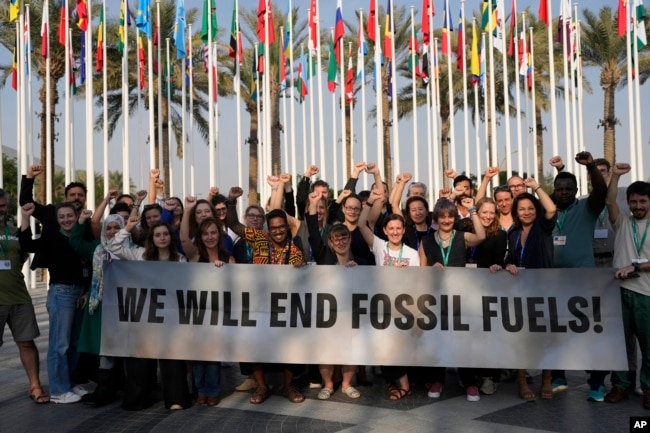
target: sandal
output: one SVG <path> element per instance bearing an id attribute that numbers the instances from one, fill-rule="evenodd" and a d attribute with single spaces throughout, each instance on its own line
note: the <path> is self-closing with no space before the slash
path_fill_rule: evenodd
<path id="1" fill-rule="evenodd" d="M 550 370 L 543 370 L 543 374 L 542 385 L 540 391 L 540 398 L 545 399 L 553 399 L 552 378 Z"/>
<path id="2" fill-rule="evenodd" d="M 535 396 L 534 392 L 531 391 L 526 382 L 523 383 L 519 383 L 518 387 L 519 389 L 519 396 L 524 400 L 528 402 L 532 402 L 536 400 L 536 396 Z"/>
<path id="3" fill-rule="evenodd" d="M 341 388 L 341 391 L 350 398 L 355 399 L 360 397 L 361 395 L 360 393 L 357 389 L 352 386 L 351 386 L 347 388 Z"/>
<path id="4" fill-rule="evenodd" d="M 251 404 L 260 404 L 264 402 L 270 395 L 270 392 L 268 387 L 264 386 L 258 386 L 252 395 L 249 400 Z"/>
<path id="5" fill-rule="evenodd" d="M 333 389 L 329 388 L 322 388 L 319 392 L 317 396 L 318 399 L 321 400 L 326 400 L 330 398 L 334 391 Z"/>
<path id="6" fill-rule="evenodd" d="M 207 406 L 212 407 L 217 405 L 221 402 L 220 401 L 219 397 L 207 397 Z"/>
<path id="7" fill-rule="evenodd" d="M 32 401 L 37 404 L 46 404 L 50 402 L 50 396 L 44 392 L 41 386 L 35 386 L 29 389 L 29 396 Z"/>
<path id="8" fill-rule="evenodd" d="M 411 395 L 411 390 L 409 389 L 405 389 L 393 387 L 389 387 L 389 394 L 390 392 L 389 399 L 392 401 L 396 401 Z"/>
<path id="9" fill-rule="evenodd" d="M 294 385 L 284 389 L 284 396 L 288 399 L 293 403 L 300 403 L 304 401 L 304 396 Z"/>
<path id="10" fill-rule="evenodd" d="M 199 394 L 196 400 L 196 404 L 199 405 L 201 405 L 206 404 L 207 400 L 207 398 L 205 395 L 201 394 Z"/>

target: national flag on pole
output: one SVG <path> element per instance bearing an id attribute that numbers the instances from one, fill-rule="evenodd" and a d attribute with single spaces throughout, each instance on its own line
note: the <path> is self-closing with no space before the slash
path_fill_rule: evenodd
<path id="1" fill-rule="evenodd" d="M 71 91 L 73 95 L 76 95 L 77 91 L 76 74 L 77 67 L 76 69 L 76 62 L 73 55 L 72 50 L 69 50 L 69 56 L 68 56 L 70 64 L 72 68 L 71 72 L 69 75 L 69 84 Z"/>
<path id="2" fill-rule="evenodd" d="M 176 11 L 176 15 L 174 27 L 174 42 L 176 49 L 177 59 L 185 58 L 186 54 L 185 48 L 186 46 L 186 16 L 184 6 L 184 0 L 177 0 Z"/>
<path id="3" fill-rule="evenodd" d="M 314 75 L 315 77 L 317 73 L 317 62 L 316 64 L 317 59 L 313 56 L 309 55 L 309 51 L 308 50 L 307 59 L 308 66 L 307 73 L 307 80 L 311 79 Z"/>
<path id="4" fill-rule="evenodd" d="M 453 24 L 451 20 L 450 11 L 449 5 L 447 0 L 444 0 L 443 15 L 443 23 L 442 34 L 441 39 L 442 53 L 446 55 L 450 55 L 450 45 L 449 32 L 453 31 Z"/>
<path id="5" fill-rule="evenodd" d="M 30 29 L 31 25 L 30 20 L 29 9 L 26 9 L 25 12 L 24 23 L 23 27 L 24 47 L 24 64 L 25 76 L 29 76 L 30 72 L 29 66 L 31 53 L 33 53 L 33 46 L 31 40 L 31 33 Z"/>
<path id="6" fill-rule="evenodd" d="M 360 23 L 358 30 L 358 39 L 357 62 L 357 79 L 364 79 L 364 57 L 368 54 L 366 41 L 364 36 L 362 23 Z"/>
<path id="7" fill-rule="evenodd" d="M 145 61 L 146 55 L 145 57 L 144 43 L 143 39 L 142 34 L 139 34 L 137 39 L 138 57 L 138 68 L 140 87 L 141 90 L 144 90 L 146 86 L 145 68 L 146 66 Z"/>
<path id="8" fill-rule="evenodd" d="M 637 0 L 635 10 L 635 34 L 638 51 L 647 45 L 647 34 L 645 26 L 646 11 L 642 0 Z"/>
<path id="9" fill-rule="evenodd" d="M 235 0 L 233 6 L 233 10 L 231 28 L 229 51 L 229 56 L 236 60 L 235 65 L 237 71 L 237 64 L 241 65 L 243 62 L 243 47 L 241 33 L 238 27 L 237 11 L 236 6 L 236 0 Z"/>
<path id="10" fill-rule="evenodd" d="M 368 35 L 368 39 L 376 45 L 376 22 L 377 18 L 376 13 L 376 8 L 377 0 L 370 0 L 369 11 L 369 15 L 368 15 L 366 32 Z"/>
<path id="11" fill-rule="evenodd" d="M 472 40 L 470 54 L 471 81 L 471 82 L 474 87 L 478 84 L 480 77 L 480 62 L 478 48 L 478 37 L 476 27 L 474 24 L 472 27 Z"/>
<path id="12" fill-rule="evenodd" d="M 429 81 L 429 62 L 428 47 L 423 44 L 422 51 L 422 60 L 421 75 L 422 81 L 424 86 L 427 86 Z"/>
<path id="13" fill-rule="evenodd" d="M 63 0 L 61 3 L 60 14 L 60 19 L 58 31 L 59 41 L 61 45 L 67 46 L 66 22 L 68 18 L 67 10 L 66 8 L 67 0 Z"/>
<path id="14" fill-rule="evenodd" d="M 290 0 L 287 0 L 287 9 L 285 25 L 285 34 L 283 46 L 284 54 L 285 57 L 289 57 L 292 50 L 292 45 L 291 47 L 292 41 L 292 11 L 290 6 Z"/>
<path id="15" fill-rule="evenodd" d="M 465 47 L 464 20 L 462 8 L 459 14 L 459 21 L 457 31 L 458 31 L 457 44 L 457 70 L 463 71 L 465 67 Z"/>
<path id="16" fill-rule="evenodd" d="M 256 103 L 258 98 L 257 85 L 256 80 L 257 82 L 257 72 L 256 57 L 254 54 L 252 57 L 251 84 L 250 87 L 250 96 L 252 101 Z"/>
<path id="17" fill-rule="evenodd" d="M 334 35 L 334 45 L 335 57 L 338 65 L 340 61 L 342 51 L 343 37 L 345 32 L 343 20 L 342 15 L 342 7 L 341 0 L 337 0 L 336 16 L 335 20 Z"/>
<path id="18" fill-rule="evenodd" d="M 158 56 L 159 36 L 159 25 L 155 25 L 153 31 L 152 41 L 153 49 L 153 66 L 152 64 L 153 73 L 158 76 L 159 74 L 159 60 Z"/>
<path id="19" fill-rule="evenodd" d="M 298 74 L 297 87 L 299 91 L 300 102 L 302 103 L 307 95 L 308 95 L 308 91 L 306 83 L 305 72 L 307 68 L 305 61 L 304 53 L 301 47 L 300 60 L 298 67 Z"/>
<path id="20" fill-rule="evenodd" d="M 218 28 L 217 23 L 215 0 L 204 0 L 204 3 L 202 15 L 202 26 L 201 37 L 203 42 L 207 43 L 211 38 L 212 42 L 216 42 Z"/>
<path id="21" fill-rule="evenodd" d="M 118 35 L 118 51 L 123 54 L 125 46 L 125 31 L 124 27 L 126 22 L 128 26 L 130 23 L 130 15 L 128 12 L 128 0 L 123 0 L 121 3 L 119 22 Z M 61 31 L 61 26 L 58 30 Z"/>
<path id="22" fill-rule="evenodd" d="M 627 23 L 629 22 L 629 18 L 627 10 L 626 0 L 618 0 L 617 22 L 618 30 L 618 37 L 625 36 L 627 28 Z"/>
<path id="23" fill-rule="evenodd" d="M 350 103 L 353 101 L 354 93 L 354 86 L 355 72 L 353 67 L 352 54 L 352 50 L 350 47 L 349 54 L 348 65 L 346 81 L 345 89 L 346 97 L 346 103 Z"/>
<path id="24" fill-rule="evenodd" d="M 328 76 L 328 90 L 333 93 L 336 89 L 337 84 L 336 80 L 337 72 L 337 65 L 335 52 L 334 47 L 333 36 L 330 36 L 329 51 Z"/>
<path id="25" fill-rule="evenodd" d="M 432 16 L 435 16 L 435 12 L 433 8 L 433 4 L 431 0 L 423 0 L 422 13 L 422 22 L 421 27 L 423 35 L 423 45 L 427 46 L 430 42 L 431 26 L 431 20 Z"/>
<path id="26" fill-rule="evenodd" d="M 147 38 L 151 38 L 152 34 L 151 23 L 151 7 L 150 0 L 138 0 L 138 7 L 136 19 L 136 27 L 144 32 Z M 130 25 L 130 21 L 128 24 Z"/>
<path id="27" fill-rule="evenodd" d="M 484 32 L 490 33 L 495 29 L 497 24 L 496 19 L 496 11 L 497 7 L 496 0 L 483 0 L 482 7 L 482 28 Z"/>
<path id="28" fill-rule="evenodd" d="M 88 30 L 88 22 L 89 18 L 86 0 L 77 0 L 76 10 L 78 19 L 77 25 L 80 30 L 84 31 L 84 32 Z"/>
<path id="29" fill-rule="evenodd" d="M 393 75 L 392 74 L 392 60 L 388 62 L 387 83 L 387 95 L 390 99 L 391 98 L 393 97 L 392 86 Z"/>
<path id="30" fill-rule="evenodd" d="M 311 0 L 308 14 L 308 18 L 309 38 L 308 47 L 312 55 L 315 55 L 317 49 L 319 45 L 319 37 L 317 28 L 316 17 L 316 0 Z"/>
<path id="31" fill-rule="evenodd" d="M 571 4 L 570 0 L 560 0 L 560 13 L 558 19 L 558 25 L 557 30 L 556 41 L 561 44 L 565 43 L 567 47 L 567 53 L 570 53 L 571 47 L 571 29 L 572 25 L 571 20 L 572 13 L 571 8 Z M 566 29 L 566 33 L 567 41 L 564 40 L 563 24 Z"/>
<path id="32" fill-rule="evenodd" d="M 268 44 L 270 45 L 274 43 L 275 34 L 274 32 L 273 17 L 272 6 L 269 0 L 259 0 L 257 18 L 258 18 L 257 25 L 257 34 L 258 40 L 262 43 L 266 43 L 266 34 L 268 31 Z M 268 22 L 268 30 L 265 28 Z M 265 20 L 265 16 L 267 17 Z"/>
<path id="33" fill-rule="evenodd" d="M 392 42 L 392 32 L 393 32 L 391 16 L 393 10 L 392 9 L 391 0 L 388 0 L 386 12 L 384 31 L 384 54 L 385 58 L 390 60 L 393 59 Z"/>
<path id="34" fill-rule="evenodd" d="M 17 18 L 20 12 L 20 0 L 10 0 L 9 11 L 9 22 L 14 22 Z"/>
<path id="35" fill-rule="evenodd" d="M 100 10 L 100 15 L 99 22 L 97 30 L 97 40 L 96 63 L 96 72 L 102 71 L 104 63 L 104 27 L 105 23 L 104 18 L 104 10 L 103 6 Z"/>
<path id="36" fill-rule="evenodd" d="M 84 85 L 86 78 L 86 65 L 85 61 L 86 53 L 85 55 L 86 47 L 86 32 L 81 30 L 80 35 L 80 53 L 79 60 L 80 58 L 79 67 L 79 75 L 80 79 L 79 81 L 79 85 Z"/>
<path id="37" fill-rule="evenodd" d="M 515 46 L 514 39 L 515 39 L 514 35 L 516 34 L 517 30 L 517 21 L 516 0 L 512 0 L 511 14 L 510 19 L 510 31 L 508 49 L 508 55 L 513 57 Z"/>
<path id="38" fill-rule="evenodd" d="M 437 44 L 433 43 L 433 51 L 432 68 L 432 72 L 431 76 L 434 78 L 438 78 L 439 76 L 439 70 L 438 53 L 438 49 Z"/>
<path id="39" fill-rule="evenodd" d="M 11 84 L 12 82 L 12 88 L 17 91 L 18 89 L 18 41 L 16 37 L 16 40 L 15 45 L 13 51 L 13 56 L 11 74 L 12 79 Z"/>
<path id="40" fill-rule="evenodd" d="M 528 40 L 526 57 L 527 61 L 527 80 L 528 88 L 532 90 L 534 78 L 534 67 L 532 53 L 532 45 L 533 41 L 531 37 L 529 37 Z"/>
<path id="41" fill-rule="evenodd" d="M 550 24 L 549 7 L 548 0 L 540 0 L 540 5 L 538 11 L 539 20 L 545 23 L 545 24 L 547 28 Z M 619 0 L 622 1 L 624 0 Z"/>
<path id="42" fill-rule="evenodd" d="M 279 55 L 278 69 L 277 80 L 280 85 L 281 89 L 282 90 L 286 89 L 286 61 L 285 52 L 282 48 L 279 51 L 280 57 Z M 284 43 L 283 39 L 286 37 L 286 32 L 285 34 L 280 35 L 283 45 Z"/>
<path id="43" fill-rule="evenodd" d="M 49 54 L 48 49 L 49 51 L 49 0 L 45 0 L 43 6 L 42 16 L 41 37 L 41 55 L 45 60 Z"/>
<path id="44" fill-rule="evenodd" d="M 418 45 L 417 38 L 411 36 L 409 40 L 407 59 L 407 67 L 409 72 L 416 71 L 416 74 L 419 73 L 419 49 Z"/>
<path id="45" fill-rule="evenodd" d="M 485 42 L 482 38 L 480 48 L 480 54 L 479 77 L 480 93 L 482 97 L 485 94 L 486 86 L 486 59 Z"/>

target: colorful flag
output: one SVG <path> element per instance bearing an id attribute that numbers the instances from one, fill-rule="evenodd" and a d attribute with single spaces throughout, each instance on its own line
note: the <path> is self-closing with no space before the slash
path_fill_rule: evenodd
<path id="1" fill-rule="evenodd" d="M 341 0 L 337 0 L 337 5 L 335 22 L 334 33 L 334 45 L 335 57 L 337 64 L 340 62 L 341 58 L 343 39 L 344 33 L 345 33 L 343 20 L 342 15 L 342 7 Z"/>
<path id="2" fill-rule="evenodd" d="M 266 34 L 268 31 L 268 44 L 270 45 L 274 43 L 275 34 L 274 30 L 272 6 L 269 0 L 259 0 L 257 18 L 258 16 L 257 29 L 257 34 L 258 40 L 262 43 L 266 43 Z M 265 28 L 268 23 L 268 30 Z"/>
<path id="3" fill-rule="evenodd" d="M 237 64 L 241 65 L 243 62 L 243 47 L 241 33 L 238 27 L 237 11 L 236 6 L 236 0 L 235 0 L 233 6 L 233 10 L 231 28 L 230 42 L 229 49 L 229 56 L 236 59 L 235 66 L 236 71 L 238 66 Z"/>
<path id="4" fill-rule="evenodd" d="M 84 85 L 86 78 L 86 65 L 85 61 L 86 53 L 85 55 L 86 47 L 86 32 L 81 30 L 80 35 L 80 44 L 79 67 L 79 85 Z"/>
<path id="5" fill-rule="evenodd" d="M 128 12 L 128 0 L 123 0 L 121 3 L 119 22 L 118 35 L 118 50 L 120 53 L 124 53 L 125 43 L 125 22 L 130 25 L 130 15 Z"/>
<path id="6" fill-rule="evenodd" d="M 570 0 L 560 0 L 560 13 L 558 19 L 558 24 L 556 37 L 556 41 L 561 44 L 566 44 L 566 50 L 568 55 L 570 56 L 571 50 L 571 37 L 572 27 L 571 16 L 572 18 L 571 4 Z M 566 42 L 564 38 L 565 34 L 566 32 Z M 563 28 L 567 30 L 563 31 Z"/>
<path id="7" fill-rule="evenodd" d="M 138 51 L 138 68 L 140 87 L 141 90 L 144 90 L 146 86 L 145 69 L 145 59 L 144 42 L 141 34 L 139 34 L 137 39 Z"/>
<path id="8" fill-rule="evenodd" d="M 48 58 L 49 52 L 49 0 L 45 0 L 43 6 L 42 16 L 41 37 L 41 54 L 44 59 Z"/>
<path id="9" fill-rule="evenodd" d="M 150 0 L 138 0 L 138 7 L 135 26 L 145 33 L 147 38 L 152 38 L 151 19 L 151 7 Z M 130 25 L 130 21 L 126 24 Z"/>
<path id="10" fill-rule="evenodd" d="M 529 34 L 526 57 L 527 63 L 527 80 L 528 88 L 532 90 L 534 78 L 534 67 L 532 53 L 532 45 L 533 41 Z"/>
<path id="11" fill-rule="evenodd" d="M 386 59 L 392 60 L 393 56 L 392 45 L 392 24 L 391 15 L 392 11 L 391 0 L 388 0 L 386 12 L 384 34 L 384 55 Z"/>
<path id="12" fill-rule="evenodd" d="M 17 18 L 20 12 L 20 0 L 10 0 L 9 11 L 9 22 L 14 22 Z"/>
<path id="13" fill-rule="evenodd" d="M 186 18 L 184 6 L 184 0 L 177 0 L 176 11 L 176 15 L 175 19 L 173 36 L 176 49 L 176 54 L 177 60 L 186 57 Z"/>
<path id="14" fill-rule="evenodd" d="M 316 20 L 316 0 L 311 0 L 309 9 L 308 14 L 309 42 L 308 43 L 309 49 L 314 56 L 319 45 L 319 38 Z"/>
<path id="15" fill-rule="evenodd" d="M 635 10 L 635 34 L 638 51 L 647 45 L 647 35 L 645 25 L 646 11 L 642 0 L 637 0 Z"/>
<path id="16" fill-rule="evenodd" d="M 429 82 L 429 60 L 428 47 L 423 44 L 422 50 L 421 73 L 421 78 L 424 86 L 427 86 Z"/>
<path id="17" fill-rule="evenodd" d="M 11 84 L 12 82 L 12 88 L 17 91 L 18 89 L 18 67 L 17 69 L 18 61 L 18 39 L 16 38 L 15 46 L 14 47 L 13 52 L 13 56 L 11 74 L 12 79 Z"/>
<path id="18" fill-rule="evenodd" d="M 547 28 L 550 25 L 549 8 L 548 0 L 540 0 L 540 5 L 538 10 L 538 14 L 540 21 L 544 22 Z M 619 0 L 622 1 L 624 0 Z"/>
<path id="19" fill-rule="evenodd" d="M 433 4 L 431 0 L 423 0 L 422 13 L 422 22 L 421 27 L 423 35 L 423 45 L 427 46 L 430 42 L 431 26 L 431 20 L 434 15 L 435 17 L 435 12 L 433 8 Z"/>
<path id="20" fill-rule="evenodd" d="M 31 53 L 33 53 L 33 46 L 31 40 L 31 35 L 30 26 L 31 28 L 29 9 L 26 9 L 25 12 L 24 23 L 23 27 L 24 49 L 24 64 L 25 76 L 29 76 L 30 70 L 29 66 Z"/>
<path id="21" fill-rule="evenodd" d="M 102 71 L 104 63 L 104 23 L 105 25 L 104 16 L 104 10 L 103 6 L 100 10 L 100 17 L 98 26 L 97 31 L 97 40 L 96 63 L 96 72 Z"/>
<path id="22" fill-rule="evenodd" d="M 301 47 L 300 60 L 298 67 L 298 74 L 297 87 L 299 91 L 300 102 L 302 103 L 308 94 L 305 75 L 307 67 L 305 61 L 304 53 Z"/>
<path id="23" fill-rule="evenodd" d="M 364 57 L 368 54 L 367 50 L 367 46 L 364 35 L 363 31 L 363 27 L 360 22 L 358 30 L 358 39 L 357 62 L 357 79 L 364 79 Z"/>
<path id="24" fill-rule="evenodd" d="M 159 74 L 159 60 L 158 56 L 159 36 L 159 25 L 155 25 L 153 31 L 152 43 L 153 47 L 153 66 L 152 64 L 153 73 L 158 76 Z"/>
<path id="25" fill-rule="evenodd" d="M 257 72 L 256 57 L 254 54 L 252 57 L 252 70 L 251 77 L 250 94 L 251 100 L 255 103 L 256 103 L 258 98 L 257 85 L 256 80 L 257 82 Z"/>
<path id="26" fill-rule="evenodd" d="M 58 31 L 59 41 L 61 45 L 67 46 L 67 39 L 66 24 L 68 17 L 66 6 L 68 0 L 63 0 L 61 4 L 60 13 L 60 19 Z"/>
<path id="27" fill-rule="evenodd" d="M 353 67 L 352 54 L 352 50 L 350 47 L 349 54 L 348 65 L 346 81 L 345 89 L 346 97 L 346 103 L 351 103 L 354 98 L 354 88 L 355 72 Z"/>
<path id="28" fill-rule="evenodd" d="M 216 42 L 218 28 L 217 23 L 216 13 L 215 0 L 204 0 L 202 16 L 201 38 L 204 43 L 208 43 L 209 40 Z"/>
<path id="29" fill-rule="evenodd" d="M 478 48 L 478 37 L 476 27 L 473 23 L 472 28 L 472 39 L 470 55 L 471 81 L 473 86 L 477 85 L 480 77 L 480 62 Z"/>
<path id="30" fill-rule="evenodd" d="M 489 33 L 494 31 L 497 25 L 496 16 L 497 5 L 496 0 L 483 0 L 482 7 L 482 30 Z"/>
<path id="31" fill-rule="evenodd" d="M 450 37 L 449 32 L 453 32 L 453 24 L 451 20 L 450 10 L 449 5 L 447 0 L 444 1 L 443 20 L 443 24 L 441 40 L 442 53 L 449 56 L 450 54 Z"/>
<path id="32" fill-rule="evenodd" d="M 618 26 L 618 36 L 620 37 L 625 35 L 627 27 L 628 17 L 627 9 L 626 0 L 618 0 L 617 22 Z"/>
<path id="33" fill-rule="evenodd" d="M 432 69 L 431 73 L 432 72 L 431 76 L 434 78 L 438 78 L 439 76 L 439 70 L 438 53 L 438 49 L 437 44 L 433 43 L 433 50 Z"/>
<path id="34" fill-rule="evenodd" d="M 280 85 L 282 91 L 286 88 L 286 60 L 285 51 L 280 48 L 279 53 L 278 72 L 277 76 L 277 80 Z M 282 43 L 284 44 L 284 40 L 283 40 L 286 36 L 286 34 L 281 34 Z"/>
<path id="35" fill-rule="evenodd" d="M 376 22 L 377 18 L 376 13 L 376 6 L 377 0 L 370 0 L 369 13 L 367 21 L 367 27 L 366 32 L 368 35 L 368 39 L 374 43 L 372 44 L 376 44 Z"/>
<path id="36" fill-rule="evenodd" d="M 485 94 L 486 86 L 486 59 L 485 42 L 484 37 L 481 41 L 480 50 L 480 58 L 479 75 L 480 93 L 482 97 Z"/>
<path id="37" fill-rule="evenodd" d="M 457 69 L 461 71 L 465 70 L 465 41 L 464 20 L 462 8 L 459 14 L 459 21 L 457 31 L 458 31 L 457 46 Z"/>
<path id="38" fill-rule="evenodd" d="M 508 48 L 508 55 L 513 57 L 515 46 L 514 40 L 514 36 L 517 31 L 517 22 L 516 15 L 517 17 L 516 4 L 516 0 L 512 0 L 511 14 L 510 19 L 510 32 Z"/>
<path id="39" fill-rule="evenodd" d="M 391 99 L 393 95 L 392 84 L 393 78 L 392 69 L 392 60 L 388 62 L 387 83 L 387 96 Z"/>
<path id="40" fill-rule="evenodd" d="M 285 25 L 285 34 L 283 47 L 284 51 L 284 56 L 289 57 L 292 50 L 292 13 L 290 1 L 291 0 L 287 0 L 287 9 Z"/>
<path id="41" fill-rule="evenodd" d="M 88 30 L 88 22 L 89 20 L 87 7 L 86 0 L 77 0 L 76 10 L 78 19 L 77 25 L 80 30 L 84 31 L 84 32 Z"/>
<path id="42" fill-rule="evenodd" d="M 419 49 L 417 39 L 411 36 L 409 40 L 407 59 L 407 66 L 409 73 L 414 71 L 418 72 L 419 64 Z"/>
<path id="43" fill-rule="evenodd" d="M 337 84 L 336 80 L 337 72 L 337 65 L 335 52 L 334 47 L 333 37 L 330 35 L 329 52 L 328 77 L 328 90 L 333 93 L 336 89 Z"/>

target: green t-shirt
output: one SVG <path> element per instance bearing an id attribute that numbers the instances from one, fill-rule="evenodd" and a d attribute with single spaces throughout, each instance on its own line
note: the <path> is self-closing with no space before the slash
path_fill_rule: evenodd
<path id="1" fill-rule="evenodd" d="M 17 235 L 19 230 L 14 227 L 4 225 L 0 225 L 0 305 L 32 304 L 31 297 L 28 292 L 22 271 L 22 267 L 28 256 L 27 254 L 22 252 Z M 10 269 L 7 268 L 10 262 Z"/>

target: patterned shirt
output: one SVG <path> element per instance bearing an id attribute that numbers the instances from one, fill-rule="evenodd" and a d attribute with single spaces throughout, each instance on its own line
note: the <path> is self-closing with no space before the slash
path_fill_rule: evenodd
<path id="1" fill-rule="evenodd" d="M 272 244 L 267 233 L 261 230 L 250 228 L 245 228 L 243 239 L 252 247 L 253 253 L 252 264 L 288 264 L 292 265 L 304 263 L 303 255 L 300 249 L 294 244 L 290 240 L 285 247 L 281 249 L 273 248 Z"/>

